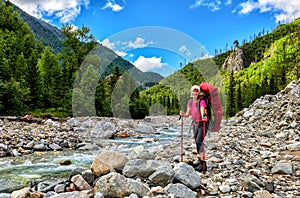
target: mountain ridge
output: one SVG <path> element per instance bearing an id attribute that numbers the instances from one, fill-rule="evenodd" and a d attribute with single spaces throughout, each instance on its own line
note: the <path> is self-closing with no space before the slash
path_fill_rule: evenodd
<path id="1" fill-rule="evenodd" d="M 18 12 L 21 19 L 25 21 L 29 26 L 38 41 L 41 41 L 44 45 L 52 47 L 55 53 L 59 52 L 63 47 L 62 43 L 61 43 L 63 39 L 64 39 L 61 31 L 56 27 L 50 24 L 36 18 L 37 17 L 32 16 L 25 12 L 17 6 L 11 3 L 13 6 L 14 10 Z"/>
<path id="2" fill-rule="evenodd" d="M 142 84 L 150 82 L 155 84 L 162 80 L 164 77 L 158 73 L 152 72 L 142 72 L 137 68 L 130 62 L 117 55 L 114 51 L 100 44 L 99 47 L 102 49 L 96 49 L 98 54 L 100 50 L 101 55 L 99 54 L 101 58 L 104 63 L 106 70 L 101 73 L 101 78 L 111 74 L 114 68 L 114 66 L 118 66 L 122 73 L 131 70 L 131 74 L 133 72 L 137 78 L 138 81 Z M 26 22 L 29 26 L 38 41 L 40 41 L 46 46 L 50 46 L 54 51 L 56 53 L 60 52 L 63 48 L 62 42 L 64 38 L 63 34 L 62 34 L 61 30 L 54 26 L 35 17 L 28 14 L 21 9 L 17 6 L 11 3 L 13 6 L 15 11 L 18 11 L 20 18 Z"/>

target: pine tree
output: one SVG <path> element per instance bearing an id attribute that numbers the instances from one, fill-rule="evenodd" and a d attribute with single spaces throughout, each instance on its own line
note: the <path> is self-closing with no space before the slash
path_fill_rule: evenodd
<path id="1" fill-rule="evenodd" d="M 74 83 L 73 93 L 72 98 L 73 116 L 77 117 L 78 116 L 96 116 L 95 100 L 96 86 L 99 80 L 99 74 L 93 69 L 92 65 L 91 65 L 87 67 L 82 74 L 81 78 L 76 80 Z"/>
<path id="2" fill-rule="evenodd" d="M 108 85 L 104 79 L 100 79 L 97 85 L 96 91 L 95 102 L 96 112 L 97 116 L 106 116 L 111 117 L 112 115 L 112 111 L 111 107 L 110 98 L 108 95 Z"/>
<path id="3" fill-rule="evenodd" d="M 237 106 L 236 104 L 237 108 L 238 109 L 242 109 L 243 105 L 242 102 L 243 101 L 242 98 L 242 96 L 241 83 L 238 79 L 237 85 L 238 85 L 237 91 L 236 95 L 237 93 L 237 102 L 236 100 Z"/>
<path id="4" fill-rule="evenodd" d="M 84 26 L 80 29 L 75 30 L 73 26 L 69 24 L 65 24 L 61 29 L 62 32 L 65 38 L 63 42 L 63 46 L 62 53 L 58 54 L 60 62 L 62 62 L 62 77 L 63 75 L 62 84 L 62 90 L 65 90 L 62 94 L 64 109 L 71 110 L 72 96 L 72 90 L 74 81 L 76 77 L 77 73 L 87 54 L 96 46 L 96 42 L 94 36 L 91 34 L 89 34 L 89 28 Z"/>
<path id="5" fill-rule="evenodd" d="M 0 110 L 3 115 L 13 115 L 26 113 L 28 109 L 27 104 L 29 104 L 30 98 L 30 87 L 28 86 L 26 73 L 27 67 L 31 64 L 36 64 L 29 61 L 32 53 L 36 48 L 36 43 L 33 35 L 28 25 L 24 21 L 19 18 L 18 12 L 13 11 L 11 3 L 7 2 L 6 3 L 0 2 L 0 43 L 1 47 L 0 54 L 0 82 L 1 86 L 0 97 Z"/>
<path id="6" fill-rule="evenodd" d="M 226 105 L 227 105 L 226 110 L 226 114 L 231 117 L 232 116 L 235 114 L 235 97 L 234 99 L 235 93 L 235 86 L 234 73 L 232 69 L 230 76 L 228 91 L 227 96 L 227 101 L 228 101 Z"/>
<path id="7" fill-rule="evenodd" d="M 52 53 L 52 49 L 50 47 L 46 47 L 43 53 L 42 54 L 41 58 L 38 62 L 38 68 L 40 76 L 41 84 L 42 99 L 44 107 L 47 109 L 48 108 L 54 107 L 57 103 L 55 100 L 56 86 L 59 84 L 60 70 L 56 56 Z"/>
<path id="8" fill-rule="evenodd" d="M 41 93 L 42 93 L 41 87 L 42 85 L 41 84 L 40 77 L 37 65 L 38 60 L 39 56 L 38 55 L 39 53 L 37 49 L 35 49 L 27 61 L 26 68 L 25 77 L 27 85 L 30 91 L 29 98 L 29 105 L 31 109 L 38 108 L 42 107 L 42 97 Z"/>

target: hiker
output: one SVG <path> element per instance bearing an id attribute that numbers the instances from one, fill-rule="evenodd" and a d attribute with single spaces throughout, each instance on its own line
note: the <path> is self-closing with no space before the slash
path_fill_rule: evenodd
<path id="1" fill-rule="evenodd" d="M 191 116 L 192 117 L 193 133 L 195 139 L 197 152 L 198 154 L 198 159 L 199 160 L 194 163 L 197 169 L 201 171 L 206 171 L 207 169 L 205 158 L 205 153 L 204 146 L 203 142 L 206 134 L 204 134 L 207 130 L 207 125 L 208 119 L 206 111 L 206 103 L 204 99 L 203 98 L 205 93 L 201 91 L 199 86 L 197 85 L 193 85 L 190 90 L 192 99 L 188 101 L 187 106 L 187 110 L 186 112 L 180 111 L 180 116 L 187 117 Z M 205 132 L 203 129 L 205 124 Z"/>

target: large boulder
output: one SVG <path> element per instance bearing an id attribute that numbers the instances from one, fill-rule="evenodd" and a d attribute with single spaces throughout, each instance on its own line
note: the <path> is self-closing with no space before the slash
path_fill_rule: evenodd
<path id="1" fill-rule="evenodd" d="M 113 123 L 109 122 L 101 121 L 99 121 L 93 129 L 92 128 L 91 135 L 94 137 L 105 139 L 107 139 L 113 137 L 116 133 L 117 132 L 116 127 Z"/>
<path id="2" fill-rule="evenodd" d="M 105 151 L 95 157 L 91 166 L 91 169 L 94 175 L 99 176 L 109 173 L 109 172 L 114 170 L 117 171 L 122 171 L 125 165 L 128 161 L 128 158 L 125 156 L 123 154 L 111 151 Z"/>
<path id="3" fill-rule="evenodd" d="M 140 197 L 143 197 L 147 195 L 147 194 L 150 190 L 150 188 L 144 184 L 135 180 L 128 178 L 127 178 L 120 174 L 115 172 L 113 172 L 99 178 L 95 185 L 94 190 L 95 193 L 99 192 L 103 194 L 104 197 L 111 197 L 122 198 L 130 195 L 131 194 L 135 194 Z"/>

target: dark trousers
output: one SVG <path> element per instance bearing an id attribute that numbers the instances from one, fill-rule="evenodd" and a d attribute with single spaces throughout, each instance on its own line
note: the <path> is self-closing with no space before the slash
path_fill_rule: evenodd
<path id="1" fill-rule="evenodd" d="M 206 134 L 204 134 L 203 127 L 203 123 L 201 122 L 193 126 L 194 138 L 195 138 L 197 153 L 199 154 L 200 152 L 204 152 L 204 141 Z"/>

